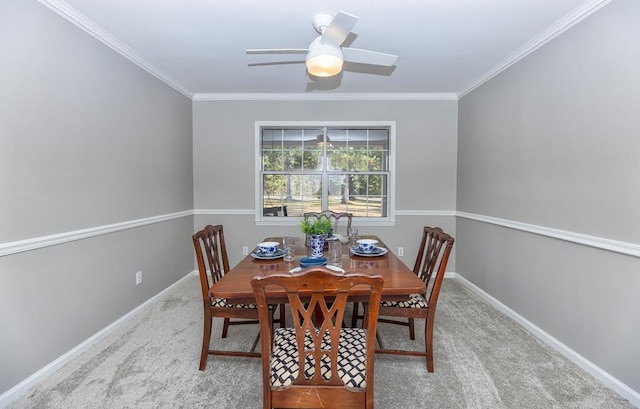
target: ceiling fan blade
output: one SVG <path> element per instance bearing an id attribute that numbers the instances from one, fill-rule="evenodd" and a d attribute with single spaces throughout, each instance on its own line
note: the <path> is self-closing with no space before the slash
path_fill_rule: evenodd
<path id="1" fill-rule="evenodd" d="M 330 23 L 326 28 L 322 34 L 322 43 L 338 47 L 344 42 L 359 18 L 356 16 L 340 11 L 338 11 Z"/>
<path id="2" fill-rule="evenodd" d="M 284 65 L 305 64 L 305 60 L 291 60 L 289 61 L 275 61 L 256 63 L 250 63 L 246 65 L 249 67 L 254 67 L 269 66 Z"/>
<path id="3" fill-rule="evenodd" d="M 348 62 L 366 64 L 386 66 L 393 66 L 398 56 L 379 52 L 354 48 L 342 48 L 342 52 L 344 57 L 344 61 Z"/>
<path id="4" fill-rule="evenodd" d="M 245 54 L 304 54 L 308 53 L 309 49 L 296 49 L 290 48 L 292 49 L 247 49 Z"/>

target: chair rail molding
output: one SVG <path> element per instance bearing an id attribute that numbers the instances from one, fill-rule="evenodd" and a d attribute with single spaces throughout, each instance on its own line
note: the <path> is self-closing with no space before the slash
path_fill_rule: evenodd
<path id="1" fill-rule="evenodd" d="M 194 209 L 194 214 L 197 215 L 251 215 L 251 216 L 255 215 L 256 211 L 255 209 Z"/>
<path id="2" fill-rule="evenodd" d="M 0 257 L 69 242 L 134 228 L 194 215 L 192 210 L 185 211 L 133 220 L 112 224 L 61 233 L 5 243 L 0 243 Z"/>
<path id="3" fill-rule="evenodd" d="M 640 257 L 640 244 L 626 242 L 557 229 L 515 221 L 488 216 L 462 212 L 457 212 L 457 217 L 468 219 L 518 230 L 575 243 L 636 257 Z"/>
<path id="4" fill-rule="evenodd" d="M 456 211 L 452 210 L 396 210 L 396 216 L 428 216 L 449 217 L 456 216 Z"/>
<path id="5" fill-rule="evenodd" d="M 394 214 L 401 216 L 456 216 L 456 210 L 396 210 Z M 230 215 L 255 215 L 255 209 L 194 209 L 194 215 L 207 215 L 211 214 Z"/>
<path id="6" fill-rule="evenodd" d="M 395 216 L 421 216 L 444 217 L 455 217 L 457 213 L 453 210 L 395 210 Z M 194 209 L 194 215 L 248 215 L 255 216 L 257 212 L 253 209 Z M 299 226 L 299 218 L 291 216 L 289 217 L 277 217 L 272 220 L 254 220 L 257 226 Z M 395 226 L 397 220 L 393 219 L 383 221 L 374 219 L 360 218 L 355 217 L 354 220 L 354 226 Z"/>
<path id="7" fill-rule="evenodd" d="M 92 237 L 147 225 L 195 215 L 246 215 L 255 216 L 255 209 L 195 209 L 184 211 L 89 228 L 5 243 L 0 243 L 0 257 L 36 249 Z M 601 249 L 640 258 L 640 244 L 631 243 L 557 229 L 489 216 L 451 210 L 396 210 L 396 216 L 458 217 L 513 229 Z M 293 218 L 292 224 L 297 224 L 297 219 Z M 370 225 L 377 225 L 375 222 Z"/>

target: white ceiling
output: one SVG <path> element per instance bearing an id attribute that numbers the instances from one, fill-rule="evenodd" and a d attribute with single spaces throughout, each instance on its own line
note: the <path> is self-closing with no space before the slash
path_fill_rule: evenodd
<path id="1" fill-rule="evenodd" d="M 413 94 L 432 94 L 449 93 L 459 97 L 523 57 L 611 0 L 401 0 L 387 1 L 355 0 L 350 1 L 246 0 L 39 0 L 43 3 L 183 93 L 192 97 L 202 94 L 322 93 Z M 338 76 L 314 81 L 307 76 L 304 64 L 304 55 L 245 55 L 247 48 L 306 48 L 317 35 L 312 26 L 312 17 L 318 13 L 335 14 L 339 9 L 360 17 L 347 41 L 351 46 L 399 55 L 396 64 L 392 69 L 365 65 L 345 65 L 345 70 Z"/>

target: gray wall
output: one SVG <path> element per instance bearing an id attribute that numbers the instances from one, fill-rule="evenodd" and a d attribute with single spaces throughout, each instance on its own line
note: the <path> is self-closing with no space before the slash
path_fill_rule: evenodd
<path id="1" fill-rule="evenodd" d="M 188 236 L 208 222 L 225 224 L 231 262 L 238 263 L 242 244 L 252 246 L 264 236 L 297 233 L 297 228 L 254 225 L 254 121 L 347 121 L 388 120 L 397 122 L 397 223 L 395 227 L 363 227 L 361 232 L 380 234 L 391 248 L 405 247 L 405 263 L 412 264 L 422 225 L 440 225 L 458 239 L 448 270 L 457 272 L 635 390 L 640 390 L 639 356 L 640 332 L 634 313 L 640 309 L 640 264 L 637 258 L 465 218 L 454 219 L 449 213 L 458 211 L 638 244 L 640 192 L 637 187 L 640 124 L 633 120 L 638 108 L 640 33 L 636 23 L 640 5 L 632 0 L 617 0 L 458 102 L 454 101 L 200 101 L 192 102 L 33 0 L 4 0 L 0 5 L 0 245 L 197 209 L 196 214 L 14 254 L 0 255 L 0 393 L 6 391 L 171 284 L 193 268 L 193 253 Z M 134 273 L 144 270 L 143 285 L 134 286 Z"/>
<path id="2" fill-rule="evenodd" d="M 458 211 L 640 245 L 640 123 L 637 116 L 640 111 L 640 24 L 640 3 L 633 0 L 616 0 L 462 99 L 459 106 Z M 640 391 L 640 326 L 637 316 L 640 306 L 640 258 L 625 255 L 466 218 L 459 218 L 457 224 L 457 272 L 575 351 L 636 391 Z"/>
<path id="3" fill-rule="evenodd" d="M 224 223 L 230 261 L 232 265 L 240 261 L 242 244 L 252 248 L 267 235 L 299 233 L 299 226 L 278 227 L 255 225 L 252 211 L 255 207 L 255 121 L 396 121 L 396 209 L 401 212 L 394 227 L 360 227 L 361 233 L 379 234 L 390 248 L 405 247 L 404 261 L 409 265 L 413 264 L 422 227 L 427 224 L 438 225 L 455 235 L 455 221 L 453 216 L 438 216 L 432 212 L 448 211 L 452 215 L 456 205 L 457 105 L 457 101 L 275 101 L 194 101 L 194 204 L 196 211 L 195 229 L 207 223 Z M 236 215 L 224 214 L 228 209 L 244 209 L 249 214 Z M 456 263 L 452 260 L 448 269 L 453 271 Z"/>
<path id="4" fill-rule="evenodd" d="M 182 212 L 193 210 L 192 165 L 192 101 L 133 64 L 36 1 L 4 0 L 0 4 L 0 159 L 0 245 L 9 246 L 17 242 Z M 24 252 L 0 254 L 0 395 L 182 277 L 193 269 L 193 252 L 189 239 L 194 224 L 191 214 L 166 221 Z M 135 286 L 134 273 L 143 269 L 143 284 Z"/>

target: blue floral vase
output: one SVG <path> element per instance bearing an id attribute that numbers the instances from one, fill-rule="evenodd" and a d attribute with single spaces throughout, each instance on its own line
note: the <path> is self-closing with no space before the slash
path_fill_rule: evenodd
<path id="1" fill-rule="evenodd" d="M 321 235 L 309 235 L 310 244 L 311 250 L 311 257 L 322 257 L 323 253 L 324 243 L 327 236 L 325 233 Z"/>

